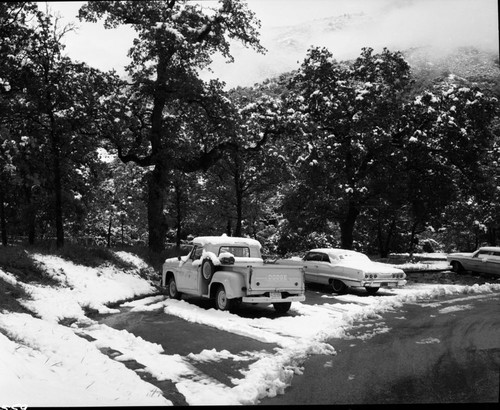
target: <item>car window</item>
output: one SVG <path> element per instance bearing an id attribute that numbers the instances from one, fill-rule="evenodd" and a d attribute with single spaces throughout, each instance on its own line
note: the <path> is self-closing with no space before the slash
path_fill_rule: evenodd
<path id="1" fill-rule="evenodd" d="M 356 253 L 352 253 L 340 254 L 339 257 L 341 260 L 353 262 L 355 261 L 360 262 L 370 262 L 370 259 L 365 255 L 361 253 Z"/>
<path id="2" fill-rule="evenodd" d="M 322 259 L 320 259 L 324 262 L 330 262 L 329 256 L 326 254 L 322 254 Z"/>
<path id="3" fill-rule="evenodd" d="M 321 260 L 321 255 L 315 252 L 311 252 L 307 254 L 306 254 L 304 258 L 305 261 L 317 261 Z"/>
<path id="4" fill-rule="evenodd" d="M 195 246 L 191 254 L 191 258 L 194 260 L 200 259 L 203 251 L 203 248 L 200 246 Z"/>
<path id="5" fill-rule="evenodd" d="M 219 255 L 224 252 L 228 252 L 235 256 L 236 257 L 250 257 L 250 250 L 248 247 L 234 246 L 221 246 L 219 249 Z"/>

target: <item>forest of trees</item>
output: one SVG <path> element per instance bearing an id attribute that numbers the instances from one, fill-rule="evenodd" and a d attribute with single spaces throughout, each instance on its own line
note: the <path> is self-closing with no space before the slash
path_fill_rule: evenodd
<path id="1" fill-rule="evenodd" d="M 189 236 L 225 234 L 257 238 L 269 253 L 285 254 L 313 247 L 341 247 L 386 256 L 391 252 L 415 252 L 428 238 L 438 242 L 444 251 L 472 250 L 484 243 L 495 245 L 500 242 L 500 160 L 499 81 L 483 78 L 465 78 L 444 72 L 431 78 L 418 79 L 400 51 L 363 49 L 354 61 L 337 61 L 329 49 L 311 47 L 297 70 L 249 87 L 226 90 L 222 80 L 202 81 L 199 71 L 209 66 L 213 56 L 220 53 L 231 62 L 230 42 L 237 41 L 261 54 L 265 52 L 259 41 L 259 21 L 243 0 L 221 0 L 217 9 L 211 11 L 187 0 L 89 2 L 79 10 L 79 19 L 112 28 L 129 24 L 138 33 L 129 53 L 128 78 L 120 78 L 114 71 L 104 72 L 65 56 L 63 38 L 73 26 L 61 26 L 58 18 L 39 9 L 36 2 L 0 2 L 0 229 L 2 246 L 51 240 L 60 248 L 69 240 L 104 246 L 143 244 L 153 252 L 161 252 L 169 242 L 179 244 Z"/>

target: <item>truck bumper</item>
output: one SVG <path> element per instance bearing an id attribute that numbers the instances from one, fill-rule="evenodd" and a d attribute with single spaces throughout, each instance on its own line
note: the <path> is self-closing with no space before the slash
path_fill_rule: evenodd
<path id="1" fill-rule="evenodd" d="M 295 296 L 290 296 L 278 298 L 277 297 L 259 296 L 250 296 L 242 297 L 242 302 L 249 303 L 262 303 L 269 304 L 273 303 L 294 302 L 301 302 L 306 300 L 305 295 L 299 295 Z"/>

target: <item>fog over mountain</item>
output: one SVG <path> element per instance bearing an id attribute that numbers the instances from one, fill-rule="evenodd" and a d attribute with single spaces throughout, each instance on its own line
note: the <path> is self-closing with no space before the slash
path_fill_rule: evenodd
<path id="1" fill-rule="evenodd" d="M 486 68 L 490 69 L 498 60 L 499 43 L 498 26 L 498 12 L 496 2 L 488 0 L 384 0 L 371 2 L 372 7 L 361 10 L 343 8 L 347 3 L 331 0 L 323 4 L 332 6 L 325 9 L 325 17 L 298 24 L 283 26 L 267 27 L 261 37 L 261 41 L 268 51 L 266 55 L 261 55 L 238 45 L 233 46 L 234 63 L 228 64 L 221 59 L 215 59 L 213 66 L 216 76 L 224 80 L 229 88 L 237 85 L 248 86 L 265 79 L 298 68 L 311 46 L 327 47 L 337 60 L 346 60 L 358 57 L 362 47 L 372 47 L 378 53 L 383 47 L 404 52 L 409 62 L 423 64 L 429 67 L 436 65 L 445 66 L 451 64 L 456 55 L 469 49 L 469 59 L 481 64 L 481 59 L 487 59 Z M 455 61 L 455 69 L 461 69 L 460 64 Z"/>

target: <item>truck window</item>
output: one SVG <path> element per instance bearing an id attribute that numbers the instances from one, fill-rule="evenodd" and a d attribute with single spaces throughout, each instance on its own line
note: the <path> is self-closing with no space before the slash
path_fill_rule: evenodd
<path id="1" fill-rule="evenodd" d="M 250 257 L 250 251 L 248 247 L 232 246 L 221 246 L 219 250 L 219 255 L 224 252 L 228 252 L 235 256 L 236 257 Z"/>
<path id="2" fill-rule="evenodd" d="M 194 260 L 200 259 L 203 251 L 203 248 L 198 246 L 195 246 L 191 254 L 191 258 Z"/>

